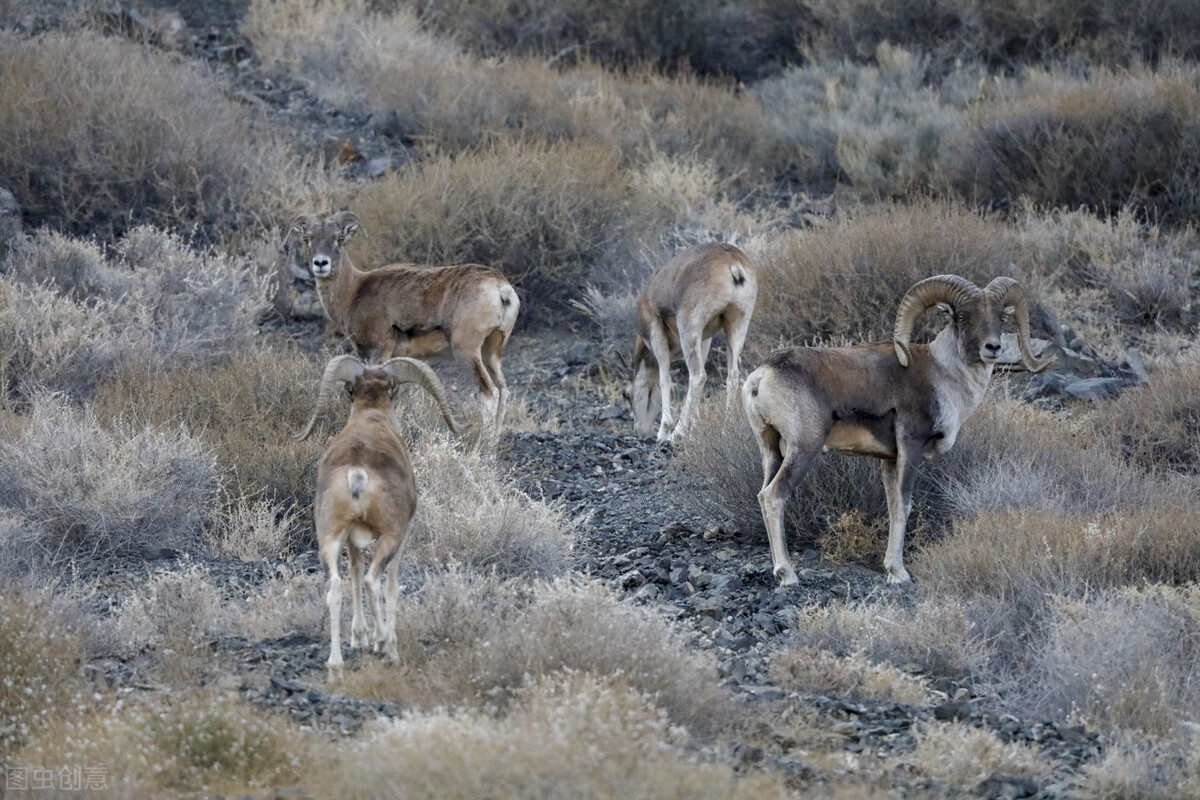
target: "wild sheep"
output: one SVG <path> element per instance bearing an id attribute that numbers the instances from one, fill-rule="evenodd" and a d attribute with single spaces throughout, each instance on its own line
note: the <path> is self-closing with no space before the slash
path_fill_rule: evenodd
<path id="1" fill-rule="evenodd" d="M 368 366 L 353 356 L 345 355 L 330 359 L 324 370 L 313 415 L 297 439 L 306 439 L 325 406 L 334 383 L 343 383 L 353 403 L 348 421 L 340 433 L 330 442 L 319 464 L 314 511 L 319 553 L 330 580 L 326 599 L 330 616 L 331 650 L 327 665 L 331 677 L 336 677 L 343 664 L 340 641 L 341 589 L 339 558 L 344 547 L 348 553 L 353 603 L 350 645 L 353 649 L 365 644 L 367 634 L 362 597 L 362 553 L 374 546 L 374 555 L 365 575 L 366 593 L 374 624 L 374 650 L 382 648 L 389 660 L 398 658 L 395 621 L 398 592 L 398 554 L 417 503 L 414 475 L 392 403 L 402 383 L 415 383 L 426 389 L 437 402 L 450 429 L 458 430 L 447 403 L 442 385 L 428 365 L 410 358 L 397 357 L 377 366 Z M 385 612 L 381 589 L 387 593 Z"/>
<path id="2" fill-rule="evenodd" d="M 917 464 L 922 458 L 950 450 L 963 423 L 972 415 L 985 394 L 1001 349 L 1001 324 L 1015 313 L 1019 353 L 1030 371 L 1043 370 L 1050 360 L 1040 361 L 1030 351 L 1029 300 L 1023 287 L 1013 278 L 997 277 L 982 290 L 966 279 L 948 274 L 921 280 L 907 291 L 899 306 L 891 343 L 831 348 L 793 348 L 775 352 L 747 378 L 742 390 L 746 414 L 758 438 L 764 476 L 758 498 L 769 539 L 775 576 L 784 586 L 798 582 L 785 543 L 783 521 L 786 502 L 822 451 L 879 458 L 888 507 L 889 533 L 884 563 L 889 584 L 910 581 L 903 564 L 903 543 Z M 917 317 L 936 304 L 950 320 L 929 345 L 909 343 Z"/>
<path id="3" fill-rule="evenodd" d="M 705 366 L 713 335 L 724 329 L 728 342 L 727 404 L 733 397 L 739 382 L 739 358 L 757 297 L 757 272 L 740 249 L 725 243 L 707 243 L 684 250 L 654 270 L 640 298 L 637 323 L 638 329 L 632 364 L 634 375 L 626 394 L 632 406 L 636 434 L 649 439 L 658 420 L 657 442 L 676 438 L 687 430 L 699 405 L 706 379 Z M 688 370 L 688 387 L 677 426 L 672 415 L 670 363 L 673 353 L 682 353 Z"/>
<path id="4" fill-rule="evenodd" d="M 493 445 L 498 439 L 509 394 L 500 361 L 520 310 L 520 301 L 513 287 L 499 270 L 475 264 L 447 266 L 392 264 L 369 271 L 357 270 L 345 250 L 346 243 L 362 226 L 354 213 L 343 210 L 323 219 L 311 214 L 300 215 L 290 224 L 289 233 L 300 237 L 303 260 L 314 277 L 320 299 L 332 324 L 355 345 L 361 358 L 384 361 L 396 355 L 424 359 L 450 348 L 454 356 L 470 371 L 476 381 L 483 439 Z"/>

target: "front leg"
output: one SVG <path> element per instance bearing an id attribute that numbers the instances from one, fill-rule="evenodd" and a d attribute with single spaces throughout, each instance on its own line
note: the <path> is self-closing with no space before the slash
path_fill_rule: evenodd
<path id="1" fill-rule="evenodd" d="M 650 328 L 650 346 L 656 360 L 658 369 L 658 383 L 661 402 L 661 412 L 660 423 L 656 438 L 659 443 L 667 440 L 674 426 L 674 419 L 671 409 L 671 385 L 670 368 L 671 350 L 667 335 L 660 321 L 654 320 Z"/>
<path id="2" fill-rule="evenodd" d="M 896 459 L 881 461 L 881 473 L 887 500 L 889 519 L 889 532 L 884 562 L 888 584 L 898 584 L 910 582 L 910 577 L 903 564 L 903 552 L 907 521 L 911 511 L 911 496 L 920 455 L 919 444 L 901 441 L 898 436 Z"/>

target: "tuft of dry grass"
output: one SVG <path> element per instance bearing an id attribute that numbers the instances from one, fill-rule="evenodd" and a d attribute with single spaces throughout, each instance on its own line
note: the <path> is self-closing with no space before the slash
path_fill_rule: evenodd
<path id="1" fill-rule="evenodd" d="M 353 203 L 370 236 L 359 241 L 363 266 L 399 261 L 436 264 L 475 262 L 498 267 L 520 289 L 535 293 L 543 301 L 559 299 L 586 281 L 591 270 L 605 259 L 619 257 L 630 241 L 651 230 L 658 221 L 630 209 L 636 198 L 620 165 L 620 152 L 604 144 L 544 144 L 510 139 L 475 152 L 433 158 L 372 183 L 358 192 Z M 532 303 L 530 313 L 539 313 Z"/>
<path id="2" fill-rule="evenodd" d="M 1156 222 L 1192 222 L 1200 210 L 1192 184 L 1200 164 L 1195 155 L 1200 144 L 1200 84 L 1195 66 L 1172 62 L 1153 71 L 1143 67 L 1117 73 L 1098 69 L 1081 79 L 1048 72 L 1030 72 L 1019 94 L 1008 101 L 981 107 L 969 125 L 947 140 L 943 163 L 947 175 L 958 193 L 994 206 L 1006 206 L 1020 196 L 1039 206 L 1083 207 L 1108 215 L 1130 206 Z"/>
<path id="3" fill-rule="evenodd" d="M 1035 748 L 1019 742 L 1005 743 L 995 733 L 957 723 L 928 723 L 915 731 L 917 743 L 912 754 L 897 759 L 913 766 L 930 777 L 954 786 L 974 786 L 994 773 L 1023 777 L 1033 777 L 1048 771 L 1049 766 Z"/>
<path id="4" fill-rule="evenodd" d="M 231 350 L 246 347 L 257 332 L 258 319 L 268 307 L 268 282 L 234 258 L 209 250 L 196 250 L 175 234 L 144 226 L 135 228 L 107 252 L 97 244 L 45 231 L 25 241 L 0 268 L 0 385 L 27 392 L 39 387 L 62 391 L 77 399 L 89 399 L 103 380 L 135 364 L 142 369 L 189 366 L 226 358 Z"/>
<path id="5" fill-rule="evenodd" d="M 841 657 L 814 647 L 798 647 L 782 651 L 773 658 L 771 664 L 771 675 L 774 682 L 785 690 L 843 695 L 854 698 L 923 705 L 927 702 L 927 694 L 920 681 L 891 665 L 870 663 L 860 652 Z"/>
<path id="6" fill-rule="evenodd" d="M 1148 386 L 1127 391 L 1112 403 L 1102 407 L 1097 426 L 1121 451 L 1130 462 L 1143 470 L 1176 472 L 1192 476 L 1200 475 L 1200 362 L 1160 371 L 1152 375 Z"/>
<path id="7" fill-rule="evenodd" d="M 101 424 L 91 409 L 77 410 L 51 394 L 34 397 L 26 426 L 16 438 L 0 441 L 0 508 L 20 520 L 5 543 L 5 558 L 27 563 L 60 564 L 74 558 L 87 559 L 139 553 L 144 548 L 189 548 L 197 543 L 218 490 L 220 473 L 209 448 L 184 430 L 118 423 L 110 428 Z"/>
<path id="8" fill-rule="evenodd" d="M 993 610 L 986 601 L 965 601 L 961 599 L 928 595 L 911 604 L 867 601 L 840 604 L 828 607 L 803 609 L 798 616 L 791 649 L 784 651 L 784 658 L 792 660 L 797 652 L 827 651 L 840 656 L 860 654 L 873 664 L 889 664 L 910 673 L 919 673 L 927 677 L 958 680 L 986 676 L 992 652 L 991 631 Z"/>
<path id="9" fill-rule="evenodd" d="M 189 368 L 159 369 L 141 364 L 131 364 L 98 389 L 95 404 L 97 416 L 106 420 L 134 419 L 149 426 L 181 425 L 211 446 L 226 475 L 224 486 L 234 503 L 253 497 L 301 508 L 310 506 L 315 488 L 316 464 L 328 438 L 316 435 L 298 443 L 290 435 L 302 429 L 311 412 L 316 390 L 304 390 L 319 381 L 320 365 L 293 347 L 256 347 L 239 350 L 239 357 L 224 364 Z M 323 419 L 324 431 L 339 430 L 345 419 L 345 406 L 335 402 Z M 302 537 L 295 545 L 308 541 Z"/>
<path id="10" fill-rule="evenodd" d="M 60 721 L 21 753 L 22 763 L 36 765 L 87 764 L 101 770 L 107 790 L 123 797 L 149 798 L 185 794 L 235 794 L 260 793 L 268 788 L 295 785 L 305 773 L 301 765 L 317 763 L 321 752 L 314 741 L 282 720 L 212 691 L 188 691 L 159 697 L 105 703 L 93 713 Z"/>
<path id="11" fill-rule="evenodd" d="M 929 275 L 954 273 L 982 285 L 1001 274 L 1028 281 L 1016 262 L 1020 262 L 1016 238 L 1000 218 L 982 214 L 957 203 L 921 202 L 871 206 L 839 214 L 826 226 L 784 232 L 766 242 L 752 256 L 760 269 L 760 291 L 750 335 L 757 353 L 781 343 L 795 344 L 804 339 L 862 342 L 890 340 L 896 307 L 910 286 Z"/>
<path id="12" fill-rule="evenodd" d="M 478 707 L 503 706 L 527 681 L 566 670 L 616 678 L 652 698 L 672 721 L 699 735 L 710 735 L 727 722 L 730 699 L 717 682 L 715 664 L 709 655 L 690 649 L 680 636 L 651 611 L 626 603 L 598 585 L 560 579 L 553 582 L 510 580 L 458 571 L 429 575 L 418 594 L 402 597 L 398 615 L 401 664 L 367 663 L 347 674 L 345 691 L 351 694 L 410 703 L 422 708 L 461 704 Z"/>
<path id="13" fill-rule="evenodd" d="M 478 570 L 494 570 L 502 576 L 531 575 L 554 577 L 567 570 L 575 522 L 569 519 L 563 506 L 530 499 L 503 477 L 495 462 L 476 449 L 463 452 L 462 445 L 446 435 L 425 433 L 413 449 L 413 463 L 419 497 L 417 511 L 410 528 L 403 557 L 427 568 L 456 562 Z"/>
<path id="14" fill-rule="evenodd" d="M 0 757 L 8 758 L 32 736 L 52 724 L 69 704 L 78 689 L 78 670 L 84 654 L 80 633 L 57 605 L 49 593 L 8 581 L 0 593 L 0 686 Z"/>

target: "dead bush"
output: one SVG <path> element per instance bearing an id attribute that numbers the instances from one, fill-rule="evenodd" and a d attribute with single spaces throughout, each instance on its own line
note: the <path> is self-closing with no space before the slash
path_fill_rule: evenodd
<path id="1" fill-rule="evenodd" d="M 58 564 L 73 559 L 101 558 L 139 553 L 143 548 L 190 549 L 198 543 L 201 529 L 210 516 L 219 481 L 219 470 L 208 448 L 181 428 L 146 427 L 128 422 L 103 427 L 90 409 L 77 410 L 52 395 L 34 397 L 27 426 L 16 438 L 0 441 L 0 508 L 23 523 L 13 529 L 15 552 L 25 559 Z"/>
<path id="2" fill-rule="evenodd" d="M 196 251 L 177 236 L 148 227 L 138 227 L 108 251 L 95 244 L 45 231 L 26 240 L 0 267 L 0 377 L 10 390 L 28 392 L 39 387 L 62 391 L 76 399 L 89 399 L 101 382 L 133 364 L 143 369 L 189 366 L 226 357 L 230 351 L 247 345 L 257 332 L 258 317 L 269 307 L 266 281 L 233 258 L 208 250 Z"/>
<path id="3" fill-rule="evenodd" d="M 260 497 L 283 507 L 306 507 L 311 504 L 316 480 L 316 464 L 328 439 L 318 435 L 296 443 L 290 435 L 302 429 L 311 411 L 316 391 L 306 392 L 303 387 L 314 387 L 320 375 L 320 364 L 291 347 L 256 347 L 240 351 L 239 357 L 226 364 L 163 370 L 134 362 L 97 390 L 95 405 L 97 415 L 104 420 L 136 419 L 149 426 L 181 425 L 211 446 L 226 476 L 225 489 L 235 503 L 249 497 Z M 322 420 L 325 431 L 338 431 L 345 422 L 347 407 L 331 403 L 331 409 Z M 312 540 L 307 530 L 290 546 L 299 546 Z"/>
<path id="4" fill-rule="evenodd" d="M 799 653 L 814 650 L 827 651 L 841 658 L 860 652 L 872 664 L 886 664 L 933 679 L 970 680 L 987 681 L 991 667 L 994 606 L 986 601 L 964 601 L 960 599 L 926 594 L 913 603 L 863 601 L 802 610 L 798 617 L 790 648 L 784 651 L 785 665 Z"/>
<path id="5" fill-rule="evenodd" d="M 779 64 L 798 58 L 793 31 L 775 2 L 754 2 L 731 5 L 710 0 L 689 0 L 661 3 L 639 0 L 603 4 L 533 0 L 517 5 L 500 2 L 469 2 L 465 0 L 443 0 L 415 5 L 422 17 L 437 29 L 485 55 L 498 56 L 519 52 L 572 64 L 584 56 L 613 67 L 633 67 L 648 63 L 670 70 L 686 64 L 701 74 L 728 75 L 746 83 L 777 70 Z"/>
<path id="6" fill-rule="evenodd" d="M 1117 729 L 1161 738 L 1175 733 L 1182 720 L 1195 718 L 1200 712 L 1200 598 L 1195 588 L 1175 590 L 1159 586 L 1119 589 L 1083 598 L 1059 598 L 1052 603 L 1046 638 L 1034 664 L 1035 679 L 1024 684 L 1030 701 L 1040 710 L 1060 719 L 1074 713 L 1090 726 L 1105 729 Z"/>
<path id="7" fill-rule="evenodd" d="M 928 701 L 925 690 L 918 680 L 890 665 L 873 664 L 860 654 L 856 653 L 840 657 L 826 651 L 811 647 L 799 647 L 782 651 L 773 658 L 771 664 L 771 677 L 784 690 L 842 695 L 853 698 L 923 705 Z"/>
<path id="8" fill-rule="evenodd" d="M 69 232 L 114 237 L 133 225 L 147 222 L 169 227 L 198 225 L 208 235 L 224 232 L 231 223 L 250 220 L 276 174 L 284 168 L 288 155 L 251 111 L 228 98 L 209 74 L 153 49 L 85 32 L 49 32 L 31 38 L 0 31 L 0 170 L 32 223 L 46 222 Z"/>
<path id="9" fill-rule="evenodd" d="M 890 341 L 896 307 L 909 286 L 933 274 L 954 273 L 985 286 L 995 276 L 1005 275 L 1029 282 L 1023 272 L 1015 235 L 998 219 L 955 204 L 919 202 L 909 205 L 888 204 L 840 214 L 827 226 L 785 232 L 764 243 L 754 255 L 760 270 L 760 290 L 750 337 L 759 354 L 784 343 L 816 339 L 855 342 Z"/>
<path id="10" fill-rule="evenodd" d="M 1036 0 L 1020 4 L 979 2 L 974 0 L 858 0 L 806 0 L 802 5 L 812 22 L 805 39 L 810 49 L 835 57 L 869 58 L 882 41 L 932 52 L 943 62 L 982 60 L 994 66 L 1011 68 L 1014 64 L 1052 62 L 1070 58 L 1118 65 L 1139 62 L 1153 63 L 1174 55 L 1192 58 L 1200 53 L 1200 12 L 1189 2 L 1163 2 L 1145 8 L 1114 0 L 1102 0 L 1083 4 L 1066 0 Z"/>
<path id="11" fill-rule="evenodd" d="M 1087 208 L 1093 212 L 1110 215 L 1130 207 L 1151 220 L 1174 223 L 1193 221 L 1200 209 L 1193 182 L 1200 171 L 1200 114 L 1200 78 L 1194 68 L 1172 64 L 1155 72 L 1142 68 L 1119 74 L 1097 70 L 1084 80 L 1053 73 L 1035 74 L 1024 81 L 1022 91 L 1008 102 L 982 107 L 969 125 L 947 140 L 943 164 L 951 184 L 961 195 L 997 207 L 1006 207 L 1021 197 L 1041 207 Z"/>
<path id="12" fill-rule="evenodd" d="M 995 733 L 958 723 L 933 723 L 922 725 L 915 731 L 916 747 L 912 753 L 897 760 L 915 767 L 927 776 L 956 786 L 975 786 L 993 774 L 1033 777 L 1048 771 L 1050 766 L 1033 746 L 1020 742 L 1005 742 Z"/>

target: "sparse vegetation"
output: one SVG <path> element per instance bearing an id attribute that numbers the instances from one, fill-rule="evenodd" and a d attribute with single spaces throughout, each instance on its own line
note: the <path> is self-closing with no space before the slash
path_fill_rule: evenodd
<path id="1" fill-rule="evenodd" d="M 906 0 L 621 0 L 272 0 L 185 4 L 0 1 L 0 187 L 16 195 L 19 219 L 4 206 L 0 262 L 0 795 L 22 768 L 102 764 L 113 796 L 564 797 L 951 797 L 1031 780 L 1044 797 L 1161 798 L 1200 795 L 1200 375 L 1196 353 L 1200 306 L 1200 13 L 1193 2 Z M 791 548 L 802 553 L 801 590 L 773 590 L 756 499 L 762 470 L 741 406 L 710 396 L 694 429 L 667 453 L 628 440 L 618 355 L 633 345 L 633 309 L 649 269 L 686 245 L 716 240 L 738 244 L 760 270 L 759 301 L 742 360 L 747 371 L 777 346 L 887 340 L 902 292 L 929 274 L 1019 278 L 1036 298 L 1032 333 L 1063 353 L 1043 377 L 1001 373 L 952 450 L 922 468 L 914 494 L 910 563 L 917 585 L 902 593 L 876 591 L 887 510 L 873 461 L 832 457 L 812 470 L 787 512 Z M 419 509 L 400 559 L 399 663 L 354 651 L 341 684 L 323 683 L 327 580 L 312 552 L 315 462 L 349 410 L 341 396 L 299 444 L 321 367 L 339 348 L 293 309 L 320 314 L 320 301 L 294 280 L 282 224 L 301 210 L 357 212 L 367 233 L 351 244 L 358 264 L 479 262 L 502 269 L 522 295 L 521 325 L 506 353 L 519 418 L 491 456 L 445 433 L 431 402 L 404 396 L 397 411 L 416 469 Z M 1054 389 L 1064 381 L 1119 374 L 1116 400 L 1075 399 Z M 155 32 L 161 10 L 177 8 L 189 26 L 169 42 Z M 444 379 L 456 406 L 473 378 L 452 368 Z M 916 339 L 942 323 L 931 312 Z"/>

